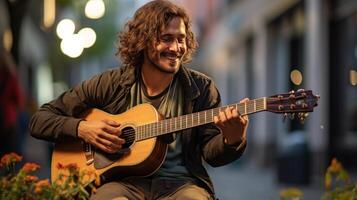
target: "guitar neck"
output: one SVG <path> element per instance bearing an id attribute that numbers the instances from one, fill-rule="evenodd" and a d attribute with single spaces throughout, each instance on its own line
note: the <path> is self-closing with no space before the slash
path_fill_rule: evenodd
<path id="1" fill-rule="evenodd" d="M 191 128 L 202 125 L 212 123 L 214 118 L 214 116 L 218 116 L 220 111 L 224 111 L 228 107 L 232 107 L 238 110 L 241 115 L 246 115 L 258 112 L 265 111 L 267 108 L 267 101 L 266 97 L 256 99 L 243 103 L 237 103 L 229 105 L 222 107 L 216 108 L 194 113 L 163 120 L 153 123 L 143 125 L 136 128 L 137 136 L 136 140 L 138 141 L 147 139 L 174 132 L 180 131 L 186 129 Z"/>

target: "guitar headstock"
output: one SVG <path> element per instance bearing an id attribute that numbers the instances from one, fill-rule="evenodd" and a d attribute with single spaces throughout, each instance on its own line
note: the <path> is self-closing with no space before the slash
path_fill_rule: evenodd
<path id="1" fill-rule="evenodd" d="M 301 89 L 297 91 L 292 91 L 289 93 L 274 95 L 267 98 L 267 111 L 284 114 L 286 115 L 290 113 L 292 113 L 292 117 L 296 113 L 298 113 L 298 117 L 302 122 L 307 116 L 307 112 L 312 112 L 314 108 L 318 105 L 318 101 L 320 97 L 318 95 L 314 95 L 311 90 L 305 90 Z"/>

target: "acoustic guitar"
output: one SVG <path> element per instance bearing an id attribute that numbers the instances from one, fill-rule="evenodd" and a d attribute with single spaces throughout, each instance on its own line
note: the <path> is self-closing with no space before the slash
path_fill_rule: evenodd
<path id="1" fill-rule="evenodd" d="M 106 119 L 113 120 L 121 124 L 121 136 L 126 142 L 123 147 L 119 152 L 111 154 L 105 153 L 93 147 L 89 144 L 81 140 L 73 138 L 57 142 L 52 155 L 51 178 L 53 182 L 61 172 L 57 167 L 58 163 L 65 165 L 76 163 L 80 170 L 94 171 L 101 179 L 104 183 L 112 177 L 121 178 L 132 176 L 149 176 L 159 169 L 165 158 L 168 145 L 157 138 L 159 136 L 195 127 L 213 122 L 213 117 L 218 115 L 219 111 L 223 111 L 228 107 L 233 107 L 237 109 L 241 115 L 246 115 L 259 112 L 266 111 L 283 114 L 288 114 L 296 115 L 300 120 L 304 120 L 308 112 L 312 112 L 318 101 L 319 97 L 313 94 L 311 90 L 298 90 L 298 91 L 250 100 L 244 103 L 237 103 L 221 107 L 184 115 L 168 119 L 161 119 L 157 110 L 150 104 L 143 104 L 136 106 L 121 114 L 115 115 L 110 114 L 95 108 L 91 109 L 82 117 L 88 121 Z"/>

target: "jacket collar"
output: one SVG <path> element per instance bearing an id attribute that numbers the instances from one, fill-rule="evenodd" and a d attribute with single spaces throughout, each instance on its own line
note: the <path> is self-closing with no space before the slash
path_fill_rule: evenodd
<path id="1" fill-rule="evenodd" d="M 189 100 L 193 100 L 199 96 L 200 94 L 200 92 L 196 82 L 193 77 L 191 71 L 187 67 L 183 66 L 181 66 L 178 72 L 178 77 L 183 86 L 184 92 L 186 96 Z"/>
<path id="2" fill-rule="evenodd" d="M 135 67 L 129 66 L 124 66 L 119 69 L 121 72 L 120 84 L 123 88 L 130 89 L 131 87 L 137 79 L 138 75 L 138 71 Z"/>

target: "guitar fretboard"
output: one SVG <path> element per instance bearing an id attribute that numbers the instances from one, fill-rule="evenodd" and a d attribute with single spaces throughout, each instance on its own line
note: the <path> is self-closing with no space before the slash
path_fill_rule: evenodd
<path id="1" fill-rule="evenodd" d="M 218 116 L 220 111 L 224 111 L 227 107 L 231 107 L 236 108 L 241 115 L 246 115 L 266 110 L 266 97 L 257 99 L 251 100 L 245 103 L 238 103 L 229 105 L 222 107 L 207 110 L 190 114 L 180 116 L 152 123 L 139 126 L 137 128 L 136 140 L 138 141 L 147 139 L 170 133 L 175 132 L 194 127 L 214 122 L 214 116 Z"/>

